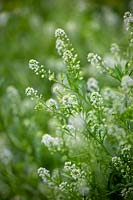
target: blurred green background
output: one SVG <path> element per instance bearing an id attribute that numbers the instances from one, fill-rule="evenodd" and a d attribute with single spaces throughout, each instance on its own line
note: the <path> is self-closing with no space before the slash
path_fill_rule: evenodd
<path id="1" fill-rule="evenodd" d="M 27 200 L 30 198 L 37 200 L 46 199 L 45 194 L 45 188 L 41 181 L 37 175 L 37 170 L 41 165 L 50 169 L 57 166 L 60 161 L 59 155 L 51 156 L 46 148 L 41 143 L 41 138 L 44 133 L 50 131 L 49 125 L 49 116 L 42 111 L 34 112 L 34 103 L 25 96 L 25 87 L 32 86 L 40 91 L 39 92 L 43 93 L 46 99 L 50 97 L 50 83 L 46 80 L 42 80 L 35 76 L 28 68 L 28 61 L 32 58 L 36 59 L 52 70 L 57 72 L 62 70 L 62 62 L 55 50 L 55 43 L 54 32 L 56 28 L 63 28 L 69 36 L 80 57 L 85 78 L 91 76 L 91 70 L 89 70 L 86 58 L 87 52 L 95 52 L 102 55 L 109 51 L 110 44 L 114 42 L 124 45 L 124 40 L 125 36 L 123 32 L 122 22 L 124 12 L 128 10 L 132 10 L 133 5 L 133 1 L 123 0 L 36 0 L 1 0 L 0 3 L 0 200 Z M 101 78 L 97 77 L 102 81 Z"/>

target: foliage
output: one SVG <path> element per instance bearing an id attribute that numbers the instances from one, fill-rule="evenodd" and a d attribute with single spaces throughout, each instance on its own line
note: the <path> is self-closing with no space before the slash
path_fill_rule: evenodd
<path id="1" fill-rule="evenodd" d="M 44 66 L 39 64 L 39 62 L 33 59 L 29 61 L 29 67 L 35 74 L 43 79 L 48 78 L 52 83 L 52 98 L 45 100 L 43 96 L 35 89 L 30 87 L 26 88 L 26 95 L 36 102 L 35 109 L 44 111 L 50 114 L 51 117 L 49 133 L 44 134 L 42 138 L 42 142 L 53 156 L 57 154 L 60 159 L 57 167 L 51 170 L 41 167 L 37 170 L 40 177 L 41 177 L 46 189 L 46 195 L 48 199 L 86 199 L 90 200 L 101 199 L 131 199 L 133 194 L 132 191 L 133 187 L 132 178 L 132 166 L 133 162 L 132 155 L 132 151 L 133 111 L 133 57 L 132 52 L 133 42 L 133 25 L 132 27 L 133 16 L 130 12 L 126 12 L 124 16 L 124 24 L 128 37 L 127 45 L 124 51 L 116 44 L 112 44 L 110 53 L 111 61 L 93 53 L 89 53 L 87 57 L 88 62 L 101 73 L 105 76 L 111 76 L 116 85 L 116 88 L 106 87 L 100 87 L 98 82 L 94 77 L 90 77 L 87 82 L 84 80 L 78 57 L 65 31 L 59 28 L 55 32 L 56 44 L 56 48 L 63 61 L 65 66 L 64 70 L 58 73 L 49 70 L 45 70 Z"/>

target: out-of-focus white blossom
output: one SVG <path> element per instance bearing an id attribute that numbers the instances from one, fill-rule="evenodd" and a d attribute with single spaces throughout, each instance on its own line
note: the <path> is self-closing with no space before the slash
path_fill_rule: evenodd
<path id="1" fill-rule="evenodd" d="M 106 69 L 114 69 L 115 67 L 115 63 L 116 63 L 114 59 L 113 55 L 106 54 L 104 57 L 104 61 Z"/>
<path id="2" fill-rule="evenodd" d="M 76 32 L 78 27 L 77 28 L 77 24 L 74 19 L 74 21 L 72 21 L 71 20 L 67 22 L 66 25 L 67 30 L 72 34 Z"/>
<path id="3" fill-rule="evenodd" d="M 42 138 L 42 142 L 45 146 L 49 147 L 58 146 L 60 139 L 56 137 L 52 137 L 51 135 L 47 134 L 45 134 Z"/>
<path id="4" fill-rule="evenodd" d="M 115 91 L 112 89 L 108 87 L 107 87 L 103 89 L 102 92 L 102 96 L 104 99 L 105 100 L 110 101 L 115 100 L 117 95 Z"/>
<path id="5" fill-rule="evenodd" d="M 0 158 L 1 162 L 4 162 L 2 163 L 7 164 L 12 160 L 13 156 L 10 150 L 6 148 L 2 148 L 0 151 Z"/>
<path id="6" fill-rule="evenodd" d="M 75 130 L 79 130 L 83 129 L 85 123 L 82 113 L 78 114 L 76 114 L 69 117 L 69 123 Z"/>
<path id="7" fill-rule="evenodd" d="M 50 118 L 48 122 L 48 126 L 51 131 L 53 131 L 59 126 L 59 122 L 58 122 L 57 118 L 53 117 L 54 118 Z"/>
<path id="8" fill-rule="evenodd" d="M 13 99 L 17 97 L 19 97 L 19 93 L 17 89 L 13 86 L 9 86 L 8 88 L 7 86 L 6 92 L 9 98 Z"/>
<path id="9" fill-rule="evenodd" d="M 69 124 L 66 126 L 69 131 L 75 131 L 75 127 L 73 125 Z"/>
<path id="10" fill-rule="evenodd" d="M 93 65 L 97 65 L 97 66 L 101 65 L 102 61 L 102 58 L 98 55 L 93 53 L 89 53 L 87 57 L 88 62 Z"/>
<path id="11" fill-rule="evenodd" d="M 133 87 L 133 80 L 129 75 L 125 75 L 122 79 L 121 81 L 121 85 L 123 88 L 124 89 L 128 89 L 129 87 Z"/>
<path id="12" fill-rule="evenodd" d="M 110 26 L 114 26 L 117 25 L 118 21 L 118 19 L 119 19 L 117 14 L 115 13 L 117 12 L 112 11 L 114 10 L 106 6 L 104 6 L 103 9 L 104 19 L 106 23 Z"/>
<path id="13" fill-rule="evenodd" d="M 92 77 L 88 79 L 87 84 L 87 91 L 89 92 L 98 91 L 99 90 L 98 81 L 94 78 Z"/>
<path id="14" fill-rule="evenodd" d="M 119 54 L 120 50 L 119 46 L 117 45 L 119 44 L 113 43 L 112 42 L 110 50 L 112 54 L 117 55 Z"/>
<path id="15" fill-rule="evenodd" d="M 7 23 L 9 19 L 10 15 L 8 12 L 1 12 L 0 15 L 0 26 L 5 26 Z"/>
<path id="16" fill-rule="evenodd" d="M 52 92 L 57 95 L 61 94 L 62 93 L 64 89 L 62 85 L 58 83 L 55 83 L 52 87 Z"/>
<path id="17" fill-rule="evenodd" d="M 48 111 L 53 111 L 57 109 L 58 109 L 58 105 L 56 100 L 52 98 L 51 98 L 47 100 L 46 103 L 46 104 Z"/>
<path id="18" fill-rule="evenodd" d="M 79 190 L 80 194 L 84 197 L 88 196 L 89 192 L 90 192 L 90 188 L 85 185 L 81 185 L 79 188 Z"/>

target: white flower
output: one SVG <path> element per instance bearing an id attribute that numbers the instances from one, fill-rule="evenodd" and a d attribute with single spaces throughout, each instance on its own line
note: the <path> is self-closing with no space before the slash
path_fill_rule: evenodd
<path id="1" fill-rule="evenodd" d="M 70 116 L 69 121 L 69 125 L 71 125 L 72 126 L 74 130 L 79 130 L 83 128 L 85 123 L 84 119 L 83 118 L 82 113 L 81 113 L 74 115 Z"/>
<path id="2" fill-rule="evenodd" d="M 62 93 L 64 89 L 62 85 L 58 83 L 55 83 L 52 87 L 52 92 L 57 95 Z"/>
<path id="3" fill-rule="evenodd" d="M 75 129 L 73 125 L 69 124 L 65 127 L 70 131 L 75 132 Z"/>
<path id="4" fill-rule="evenodd" d="M 67 161 L 66 163 L 65 161 L 64 168 L 66 170 L 71 170 L 71 165 L 72 165 L 71 161 Z"/>
<path id="5" fill-rule="evenodd" d="M 79 189 L 80 194 L 84 197 L 87 196 L 90 191 L 90 188 L 84 185 L 81 185 Z"/>
<path id="6" fill-rule="evenodd" d="M 117 94 L 115 91 L 108 87 L 104 88 L 102 91 L 102 95 L 105 100 L 110 101 L 108 100 L 112 101 L 115 100 L 118 95 Z"/>
<path id="7" fill-rule="evenodd" d="M 12 160 L 13 156 L 10 150 L 6 148 L 2 148 L 0 151 L 0 158 L 1 162 L 4 162 L 2 163 L 7 164 Z"/>
<path id="8" fill-rule="evenodd" d="M 5 26 L 7 23 L 10 17 L 10 16 L 9 12 L 1 12 L 0 15 L 0 26 Z"/>
<path id="9" fill-rule="evenodd" d="M 64 106 L 64 107 L 68 108 L 73 106 L 74 107 L 78 105 L 77 99 L 75 95 L 67 94 L 65 95 L 64 95 L 61 101 Z"/>
<path id="10" fill-rule="evenodd" d="M 48 111 L 54 110 L 58 108 L 58 106 L 57 101 L 51 98 L 50 99 L 46 101 L 46 105 L 48 109 Z"/>
<path id="11" fill-rule="evenodd" d="M 8 97 L 12 99 L 18 97 L 19 95 L 18 91 L 14 86 L 10 86 L 6 89 L 7 95 L 10 96 Z"/>
<path id="12" fill-rule="evenodd" d="M 102 108 L 103 106 L 103 100 L 101 95 L 99 94 L 101 93 L 96 92 L 92 92 L 90 96 L 90 101 L 93 107 L 94 105 L 94 108 Z"/>
<path id="13" fill-rule="evenodd" d="M 98 55 L 93 53 L 89 53 L 87 57 L 88 62 L 92 64 L 93 65 L 101 65 L 102 61 L 101 57 Z"/>
<path id="14" fill-rule="evenodd" d="M 37 94 L 37 90 L 35 90 L 35 89 L 31 87 L 27 87 L 25 91 L 25 92 L 27 96 L 31 96 L 33 94 Z"/>
<path id="15" fill-rule="evenodd" d="M 73 55 L 71 51 L 70 50 L 66 50 L 65 52 L 64 50 L 63 56 L 64 62 L 67 63 L 72 61 L 73 59 Z"/>
<path id="16" fill-rule="evenodd" d="M 104 57 L 104 63 L 106 67 L 106 69 L 114 69 L 115 67 L 115 61 L 113 55 L 106 54 Z"/>
<path id="17" fill-rule="evenodd" d="M 49 170 L 45 169 L 47 168 L 42 168 L 42 167 L 38 169 L 38 173 L 39 175 L 42 179 L 44 183 L 47 183 L 49 178 L 50 178 L 50 174 Z"/>
<path id="18" fill-rule="evenodd" d="M 66 37 L 66 34 L 64 30 L 60 28 L 58 28 L 57 30 L 56 28 L 55 35 L 56 38 L 60 37 L 63 38 L 61 37 Z"/>
<path id="19" fill-rule="evenodd" d="M 118 55 L 118 54 L 120 50 L 119 46 L 115 43 L 113 43 L 112 45 L 111 43 L 111 47 L 110 50 L 112 54 L 117 55 Z"/>
<path id="20" fill-rule="evenodd" d="M 87 88 L 88 92 L 98 91 L 99 90 L 98 83 L 98 82 L 95 78 L 91 77 L 93 78 L 89 78 L 87 82 Z"/>
<path id="21" fill-rule="evenodd" d="M 59 38 L 57 38 L 56 43 L 56 48 L 59 55 L 62 55 L 66 47 L 65 48 L 65 44 L 63 40 Z"/>
<path id="22" fill-rule="evenodd" d="M 128 13 L 127 11 L 124 15 L 124 24 L 127 31 L 131 28 L 131 24 L 133 24 L 133 14 L 128 11 Z"/>
<path id="23" fill-rule="evenodd" d="M 36 75 L 40 75 L 42 79 L 43 77 L 44 79 L 45 73 L 44 66 L 43 65 L 39 65 L 39 62 L 33 59 L 32 58 L 29 62 L 29 67 Z"/>
<path id="24" fill-rule="evenodd" d="M 28 96 L 30 96 L 33 101 L 34 96 L 36 98 L 41 98 L 42 96 L 43 95 L 38 95 L 38 91 L 31 87 L 27 87 L 25 90 L 25 94 Z"/>
<path id="25" fill-rule="evenodd" d="M 42 142 L 45 146 L 49 147 L 58 146 L 60 139 L 56 137 L 52 137 L 51 135 L 47 134 L 45 134 L 42 138 Z"/>
<path id="26" fill-rule="evenodd" d="M 65 191 L 68 183 L 65 181 L 63 181 L 60 185 L 59 183 L 59 188 L 61 191 Z"/>
<path id="27" fill-rule="evenodd" d="M 37 72 L 39 68 L 39 62 L 33 59 L 32 58 L 29 62 L 29 68 L 34 71 Z"/>
<path id="28" fill-rule="evenodd" d="M 121 84 L 121 86 L 125 89 L 130 88 L 128 87 L 133 87 L 133 80 L 129 75 L 125 75 L 122 79 Z"/>
<path id="29" fill-rule="evenodd" d="M 74 164 L 73 164 L 69 161 L 67 162 L 65 162 L 64 169 L 67 173 L 69 173 L 71 177 L 75 180 L 82 179 L 86 178 L 85 177 L 84 174 L 85 176 L 84 172 L 85 171 L 83 171 L 78 167 Z"/>
<path id="30" fill-rule="evenodd" d="M 67 72 L 68 70 L 69 74 L 73 74 L 73 79 L 83 80 L 81 79 L 83 79 L 82 74 L 80 70 L 80 62 L 77 57 L 78 57 L 76 53 L 74 52 L 74 48 L 73 48 L 71 43 L 70 43 L 69 39 L 66 34 L 65 31 L 59 28 L 55 31 L 56 43 L 57 52 L 62 56 L 64 62 L 67 66 Z"/>

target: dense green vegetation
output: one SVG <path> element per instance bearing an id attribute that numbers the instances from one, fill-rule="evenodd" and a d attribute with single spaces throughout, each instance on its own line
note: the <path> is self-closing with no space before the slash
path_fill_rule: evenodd
<path id="1" fill-rule="evenodd" d="M 132 5 L 130 1 L 114 1 L 110 0 L 98 1 L 77 0 L 69 1 L 65 0 L 33 1 L 21 1 L 17 0 L 11 1 L 3 1 L 0 2 L 0 106 L 0 192 L 0 199 L 5 200 L 27 200 L 30 198 L 37 200 L 46 199 L 58 199 L 67 195 L 71 199 L 81 199 L 77 190 L 73 190 L 72 197 L 70 188 L 65 191 L 59 192 L 56 187 L 52 188 L 53 194 L 47 184 L 42 183 L 37 173 L 38 168 L 43 167 L 53 172 L 58 168 L 56 175 L 62 172 L 65 163 L 69 165 L 68 161 L 77 165 L 75 170 L 82 170 L 88 173 L 83 163 L 89 164 L 87 155 L 91 155 L 93 161 L 93 157 L 98 159 L 90 166 L 91 174 L 98 172 L 95 180 L 90 180 L 92 175 L 87 174 L 88 182 L 91 186 L 89 197 L 82 196 L 82 199 L 127 199 L 131 198 L 131 193 L 123 189 L 131 190 L 131 182 L 130 178 L 123 178 L 121 175 L 115 176 L 115 162 L 108 156 L 104 150 L 105 147 L 112 157 L 120 157 L 123 166 L 127 167 L 127 161 L 123 160 L 123 155 L 128 155 L 128 159 L 130 160 L 132 137 L 131 138 L 133 117 L 132 114 L 132 88 L 130 84 L 126 87 L 120 84 L 124 76 L 129 75 L 132 79 L 132 49 L 129 45 L 130 35 L 123 26 L 123 14 L 128 10 L 132 11 Z M 27 87 L 32 87 L 38 90 L 38 93 L 43 95 L 43 103 L 56 96 L 51 89 L 55 80 L 49 81 L 48 73 L 49 69 L 57 77 L 59 73 L 67 74 L 67 78 L 68 82 L 64 82 L 69 89 L 69 93 L 74 93 L 81 102 L 77 104 L 76 112 L 80 113 L 83 112 L 91 114 L 92 106 L 98 112 L 94 105 L 87 107 L 86 100 L 90 103 L 91 101 L 86 95 L 85 89 L 89 79 L 94 83 L 94 91 L 102 95 L 97 98 L 103 98 L 108 91 L 103 91 L 107 87 L 111 88 L 111 95 L 117 95 L 117 101 L 104 99 L 104 107 L 112 108 L 116 111 L 115 115 L 116 119 L 106 119 L 106 116 L 101 116 L 100 120 L 104 118 L 112 125 L 116 121 L 117 126 L 112 130 L 118 133 L 119 137 L 115 138 L 111 132 L 106 139 L 105 143 L 95 143 L 95 139 L 99 141 L 99 138 L 88 139 L 84 136 L 81 140 L 84 145 L 84 149 L 80 143 L 83 152 L 80 151 L 77 144 L 77 151 L 73 143 L 71 148 L 60 146 L 63 150 L 47 148 L 47 145 L 43 145 L 41 141 L 44 134 L 48 133 L 54 137 L 57 137 L 57 126 L 61 127 L 65 136 L 62 141 L 67 140 L 69 144 L 70 134 L 66 140 L 66 132 L 69 132 L 66 127 L 70 113 L 66 112 L 65 108 L 62 108 L 63 116 L 59 124 L 52 118 L 55 113 L 50 114 L 42 103 L 38 105 L 38 99 L 32 100 L 24 94 Z M 58 27 L 64 29 L 77 52 L 81 64 L 80 68 L 84 80 L 81 84 L 73 77 L 69 78 L 72 67 L 69 72 L 65 72 L 63 60 L 63 55 L 56 50 L 57 39 L 63 38 L 54 37 L 55 31 Z M 107 61 L 117 66 L 118 70 L 102 73 L 87 62 L 92 60 L 86 56 L 90 52 L 94 52 Z M 30 59 L 35 59 L 44 65 L 45 74 L 43 79 L 31 72 L 28 67 L 28 63 Z M 109 162 L 113 162 L 111 166 L 112 173 L 104 173 L 110 175 L 108 182 L 108 187 L 104 176 L 97 171 L 102 167 L 106 168 Z M 121 101 L 122 94 L 126 96 L 127 105 L 127 109 L 120 113 L 120 104 L 124 107 Z M 112 43 L 117 43 L 120 47 L 120 52 L 114 45 L 113 48 L 119 52 L 110 53 L 110 47 Z M 71 183 L 60 174 L 60 183 L 64 181 Z M 87 140 L 91 140 L 90 150 L 88 151 Z M 77 91 L 77 85 L 83 92 L 82 97 L 80 100 L 81 91 Z M 83 154 L 83 156 L 75 158 L 79 153 Z M 89 187 L 85 185 L 87 195 Z M 101 115 L 106 115 L 106 108 Z M 88 127 L 90 127 L 92 122 L 88 121 Z M 99 188 L 101 179 L 103 187 Z M 65 58 L 65 64 L 70 65 Z M 34 109 L 36 102 L 38 110 Z M 76 108 L 70 107 L 71 112 Z M 80 130 L 81 133 L 86 131 Z M 80 77 L 77 76 L 79 82 Z M 97 86 L 96 78 L 99 86 Z M 68 49 L 71 50 L 68 44 Z M 100 163 L 103 162 L 103 167 Z M 68 172 L 67 176 L 71 175 Z M 90 93 L 88 88 L 88 95 Z M 65 96 L 66 90 L 63 94 Z M 88 152 L 86 156 L 85 151 Z M 123 190 L 123 196 L 121 195 Z"/>

